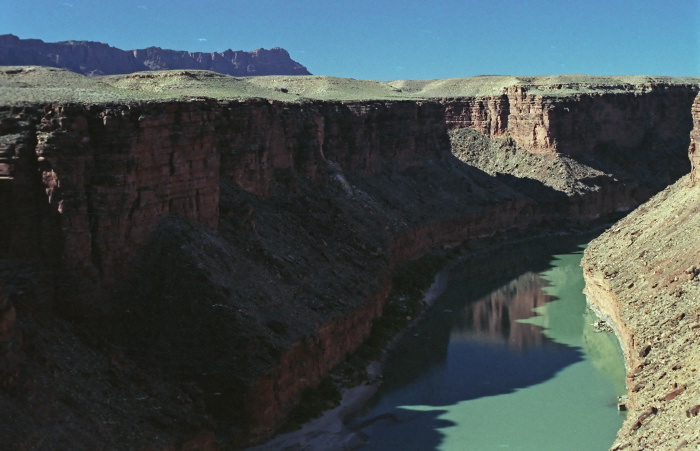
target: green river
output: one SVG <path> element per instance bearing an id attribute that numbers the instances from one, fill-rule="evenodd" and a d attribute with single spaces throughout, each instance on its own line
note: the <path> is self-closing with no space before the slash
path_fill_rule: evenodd
<path id="1" fill-rule="evenodd" d="M 384 373 L 385 382 L 365 413 L 354 421 L 354 426 L 366 439 L 365 450 L 607 450 L 625 418 L 616 408 L 617 395 L 625 394 L 623 357 L 616 336 L 592 328 L 595 318 L 586 307 L 580 263 L 583 246 L 569 238 L 550 238 L 505 249 L 455 265 L 446 276 L 447 282 L 424 321 L 409 333 L 389 356 Z"/>

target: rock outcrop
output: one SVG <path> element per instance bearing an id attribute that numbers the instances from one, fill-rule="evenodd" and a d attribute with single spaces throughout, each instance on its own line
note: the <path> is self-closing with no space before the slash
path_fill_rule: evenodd
<path id="1" fill-rule="evenodd" d="M 205 106 L 190 108 L 165 103 L 153 107 L 143 114 L 137 109 L 117 105 L 99 109 L 73 105 L 56 105 L 5 111 L 4 127 L 5 166 L 8 178 L 4 182 L 13 193 L 25 193 L 10 203 L 14 208 L 6 225 L 10 254 L 19 257 L 40 242 L 43 248 L 35 255 L 60 263 L 66 276 L 66 285 L 85 292 L 85 303 L 64 305 L 80 314 L 88 313 L 94 300 L 103 297 L 94 289 L 120 281 L 131 262 L 133 249 L 143 247 L 163 215 L 174 214 L 211 226 L 218 224 L 218 187 L 215 182 L 219 170 L 212 127 L 208 128 L 209 112 Z M 40 221 L 27 221 L 27 215 L 36 215 Z M 170 133 L 169 127 L 177 127 L 177 133 Z"/>
<path id="2" fill-rule="evenodd" d="M 687 131 L 693 128 L 689 112 L 697 91 L 697 85 L 689 84 L 670 85 L 654 81 L 639 85 L 609 86 L 607 90 L 586 92 L 585 86 L 559 83 L 554 85 L 526 84 L 508 87 L 502 95 L 442 100 L 446 108 L 446 121 L 451 129 L 470 128 L 492 138 L 510 137 L 521 147 L 535 154 L 552 154 L 568 156 L 608 173 L 614 173 L 621 180 L 630 181 L 643 178 L 655 184 L 653 193 L 664 187 L 688 172 L 687 161 L 679 156 L 688 145 Z M 649 149 L 649 153 L 640 160 L 638 153 L 640 148 Z M 663 179 L 658 174 L 658 167 L 663 167 Z"/>
<path id="3" fill-rule="evenodd" d="M 697 232 L 700 228 L 700 190 L 695 180 L 697 176 L 697 150 L 700 125 L 700 99 L 696 99 L 692 109 L 695 126 L 691 134 L 690 155 L 693 171 L 643 205 L 590 244 L 582 262 L 589 302 L 599 314 L 613 324 L 625 351 L 630 411 L 612 449 L 689 449 L 700 443 L 700 434 L 697 374 L 700 368 L 697 334 L 700 326 L 700 242 Z"/>
<path id="4" fill-rule="evenodd" d="M 368 337 L 374 320 L 381 317 L 395 266 L 441 246 L 514 229 L 593 218 L 638 204 L 656 185 L 642 172 L 612 164 L 633 152 L 640 167 L 654 163 L 658 146 L 667 145 L 671 152 L 687 142 L 692 122 L 687 98 L 694 97 L 698 87 L 684 83 L 659 85 L 634 95 L 546 96 L 507 86 L 498 97 L 325 100 L 300 99 L 280 89 L 273 99 L 182 96 L 131 94 L 118 78 L 85 85 L 76 95 L 107 93 L 127 98 L 120 102 L 37 101 L 56 92 L 42 88 L 40 69 L 11 68 L 3 72 L 5 90 L 16 97 L 0 108 L 0 198 L 5 215 L 0 218 L 0 253 L 8 269 L 21 260 L 23 271 L 0 270 L 1 283 L 26 285 L 24 300 L 3 306 L 1 339 L 9 342 L 29 331 L 32 339 L 15 354 L 0 355 L 7 362 L 25 361 L 24 378 L 12 383 L 21 388 L 29 380 L 46 381 L 55 344 L 89 355 L 73 394 L 61 392 L 63 384 L 41 392 L 19 390 L 5 401 L 21 414 L 23 426 L 7 427 L 11 443 L 32 443 L 32 429 L 59 423 L 58 408 L 38 411 L 20 408 L 34 395 L 53 407 L 53 398 L 77 398 L 75 412 L 84 404 L 96 405 L 101 389 L 118 398 L 127 392 L 155 404 L 165 416 L 142 410 L 129 424 L 131 401 L 120 404 L 119 413 L 100 410 L 74 418 L 74 427 L 82 432 L 73 445 L 100 448 L 133 424 L 124 446 L 142 447 L 194 441 L 212 444 L 212 433 L 228 447 L 271 434 L 284 421 L 307 388 L 314 386 Z M 504 160 L 523 152 L 595 173 L 567 171 L 568 186 L 551 183 L 552 167 L 532 165 L 525 176 L 509 165 L 478 168 L 453 156 L 458 140 L 447 132 L 458 125 L 474 128 L 473 142 Z M 578 150 L 557 147 L 572 132 L 569 114 L 588 121 Z M 227 80 L 205 73 L 164 73 L 169 85 Z M 666 109 L 662 118 L 649 119 L 645 140 L 637 137 L 633 122 L 645 116 L 647 107 Z M 69 361 L 79 354 L 61 353 L 56 377 L 69 377 Z M 674 178 L 675 163 L 657 167 L 657 179 Z M 111 371 L 116 384 L 113 393 L 105 389 L 101 375 Z M 612 116 L 627 139 L 618 138 L 608 123 Z M 28 281 L 35 277 L 52 290 L 35 290 Z M 99 417 L 110 417 L 111 427 L 98 422 Z M 596 120 L 598 110 L 614 112 Z M 59 320 L 50 315 L 54 308 L 63 314 Z M 62 74 L 46 69 L 47 78 Z M 148 374 L 132 371 L 140 365 Z"/>
<path id="5" fill-rule="evenodd" d="M 700 178 L 700 103 L 700 99 L 696 98 L 692 106 L 693 128 L 690 135 L 689 157 L 691 164 L 691 174 L 690 176 L 691 184 L 696 184 Z"/>
<path id="6" fill-rule="evenodd" d="M 133 50 L 122 50 L 103 43 L 87 41 L 71 41 L 48 43 L 38 39 L 20 39 L 16 35 L 0 35 L 0 65 L 35 65 L 62 68 L 90 76 L 121 74 L 150 70 L 189 69 L 208 70 L 234 76 L 288 75 L 309 75 L 308 70 L 302 65 L 292 60 L 288 52 L 280 47 L 269 49 L 257 49 L 250 52 L 229 50 L 209 53 L 170 50 L 157 47 Z"/>

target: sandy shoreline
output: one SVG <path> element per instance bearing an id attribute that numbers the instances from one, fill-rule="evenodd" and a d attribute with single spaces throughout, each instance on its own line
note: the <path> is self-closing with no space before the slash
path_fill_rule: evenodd
<path id="1" fill-rule="evenodd" d="M 359 412 L 362 408 L 376 392 L 379 385 L 378 381 L 348 389 L 343 395 L 339 406 L 325 412 L 322 416 L 303 425 L 301 429 L 280 435 L 266 443 L 249 449 L 251 451 L 260 451 L 292 449 L 297 450 L 320 451 L 334 449 L 356 449 L 366 442 L 361 431 L 354 431 L 346 426 L 346 419 Z"/>

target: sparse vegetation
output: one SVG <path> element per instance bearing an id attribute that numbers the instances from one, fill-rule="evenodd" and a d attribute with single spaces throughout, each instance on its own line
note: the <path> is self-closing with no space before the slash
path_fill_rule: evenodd
<path id="1" fill-rule="evenodd" d="M 627 92 L 640 89 L 650 83 L 700 83 L 698 78 L 632 76 L 610 77 L 579 75 L 564 75 L 531 77 L 515 76 L 485 76 L 430 80 L 399 80 L 387 82 L 314 75 L 304 76 L 281 76 L 235 77 L 202 70 L 182 70 L 154 71 L 90 78 L 62 69 L 34 66 L 5 66 L 0 69 L 0 94 L 5 104 L 15 104 L 67 102 L 101 103 L 116 102 L 133 102 L 204 97 L 219 99 L 265 98 L 278 101 L 295 102 L 309 100 L 415 100 L 435 98 L 449 98 L 480 95 L 501 95 L 510 86 L 527 86 L 530 93 L 551 96 L 560 96 L 583 92 Z"/>

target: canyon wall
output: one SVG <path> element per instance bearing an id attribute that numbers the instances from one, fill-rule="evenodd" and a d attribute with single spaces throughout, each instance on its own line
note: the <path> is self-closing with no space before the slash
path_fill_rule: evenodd
<path id="1" fill-rule="evenodd" d="M 52 105 L 4 110 L 6 170 L 9 178 L 4 182 L 12 192 L 24 197 L 12 202 L 14 210 L 5 225 L 10 255 L 21 256 L 41 243 L 41 257 L 60 265 L 64 284 L 72 294 L 71 301 L 62 305 L 77 314 L 88 314 L 96 309 L 95 300 L 103 297 L 99 290 L 126 277 L 135 250 L 143 247 L 163 215 L 176 214 L 213 227 L 218 224 L 218 183 L 219 161 L 214 142 L 211 106 L 193 103 L 181 105 L 164 103 L 145 109 L 120 105 L 101 107 L 74 105 Z"/>
<path id="2" fill-rule="evenodd" d="M 700 97 L 697 96 L 692 106 L 693 128 L 690 134 L 689 156 L 691 164 L 691 172 L 690 179 L 693 184 L 697 183 L 699 177 L 698 172 L 700 172 Z"/>
<path id="3" fill-rule="evenodd" d="M 689 149 L 692 172 L 641 206 L 590 244 L 582 261 L 588 300 L 592 307 L 613 326 L 621 342 L 625 353 L 630 410 L 612 449 L 688 449 L 700 442 L 700 434 L 697 373 L 700 369 L 697 331 L 700 326 L 700 240 L 697 232 L 700 227 L 700 190 L 697 183 L 697 150 L 700 126 L 700 98 L 695 100 L 692 110 L 694 124 Z"/>
<path id="4" fill-rule="evenodd" d="M 30 209 L 44 221 L 55 221 L 58 231 L 22 220 L 29 214 L 10 214 L 4 227 L 5 244 L 20 256 L 38 242 L 60 240 L 59 255 L 54 255 L 75 278 L 109 285 L 126 277 L 135 251 L 143 248 L 162 217 L 173 214 L 215 228 L 219 220 L 219 177 L 225 177 L 252 194 L 268 198 L 277 190 L 294 189 L 283 184 L 294 174 L 322 185 L 330 178 L 346 185 L 343 172 L 368 176 L 387 167 L 400 171 L 429 159 L 444 159 L 450 152 L 440 105 L 428 102 L 303 103 L 294 105 L 264 100 L 222 102 L 197 100 L 193 101 L 101 106 L 61 105 L 10 108 L 3 111 L 3 147 L 0 168 L 5 174 L 6 192 L 25 197 L 32 195 L 30 201 L 20 198 L 11 202 L 15 209 Z M 44 237 L 41 233 L 58 233 L 56 237 Z"/>
<path id="5" fill-rule="evenodd" d="M 440 100 L 445 106 L 446 121 L 451 131 L 454 153 L 463 161 L 496 176 L 510 175 L 521 182 L 512 184 L 519 190 L 527 190 L 528 186 L 521 181 L 534 179 L 568 196 L 568 217 L 597 218 L 602 212 L 629 211 L 688 172 L 689 168 L 686 152 L 689 144 L 688 134 L 693 126 L 690 110 L 698 90 L 697 85 L 649 82 L 635 85 L 610 85 L 605 89 L 587 84 L 525 84 L 506 87 L 502 95 Z M 483 136 L 460 132 L 460 129 L 473 129 Z"/>
<path id="6" fill-rule="evenodd" d="M 507 87 L 503 95 L 441 100 L 446 109 L 446 120 L 450 128 L 472 128 L 490 137 L 510 136 L 522 147 L 534 153 L 552 153 L 587 158 L 607 156 L 623 161 L 630 171 L 634 173 L 638 150 L 644 148 L 665 158 L 671 154 L 667 149 L 687 145 L 687 132 L 692 126 L 689 112 L 698 88 L 692 84 L 649 83 L 641 86 L 609 87 L 605 90 L 586 92 L 583 86 L 551 85 L 522 85 Z"/>
<path id="7" fill-rule="evenodd" d="M 104 340 L 153 371 L 152 378 L 197 385 L 188 395 L 201 401 L 215 424 L 208 426 L 234 445 L 272 433 L 287 418 L 306 388 L 312 387 L 368 337 L 374 320 L 381 316 L 395 266 L 442 246 L 513 229 L 609 214 L 632 201 L 640 201 L 618 184 L 588 180 L 592 192 L 573 197 L 533 181 L 537 189 L 519 189 L 512 176 L 493 176 L 459 161 L 451 154 L 448 128 L 470 127 L 491 138 L 511 138 L 532 154 L 563 153 L 595 162 L 635 155 L 635 164 L 649 167 L 661 145 L 673 150 L 686 141 L 691 125 L 688 101 L 696 87 L 658 86 L 642 94 L 545 96 L 510 87 L 505 95 L 443 100 L 306 101 L 286 102 L 255 98 L 239 100 L 204 98 L 97 104 L 43 104 L 4 106 L 0 111 L 0 199 L 7 214 L 0 219 L 2 258 L 37 261 L 53 274 L 55 308 L 99 328 Z M 25 306 L 16 320 L 15 306 L 3 297 L 0 340 L 17 342 L 16 321 L 32 316 Z M 674 164 L 654 168 L 658 179 L 674 178 Z M 0 358 L 13 362 L 18 352 Z M 634 170 L 622 174 L 634 181 Z"/>
<path id="8" fill-rule="evenodd" d="M 228 357 L 204 361 L 190 372 L 223 365 L 199 383 L 209 388 L 205 396 L 226 393 L 221 410 L 237 405 L 235 416 L 247 433 L 267 433 L 282 422 L 304 388 L 314 384 L 369 336 L 373 320 L 380 316 L 390 286 L 389 271 L 394 262 L 387 230 L 407 227 L 367 204 L 371 199 L 348 182 L 345 175 L 364 178 L 389 170 L 400 171 L 449 157 L 449 143 L 440 104 L 428 102 L 310 102 L 295 104 L 255 100 L 222 102 L 202 100 L 115 105 L 54 105 L 11 107 L 2 110 L 1 194 L 8 214 L 2 218 L 3 257 L 44 261 L 55 269 L 55 307 L 74 318 L 98 318 L 115 314 L 130 336 L 156 340 L 144 329 L 172 342 L 161 361 L 171 364 L 182 357 L 181 328 L 158 327 L 157 322 L 175 311 L 187 318 L 193 313 L 178 310 L 179 301 L 187 310 L 193 296 L 205 296 L 206 286 L 219 284 L 195 279 L 204 263 L 176 248 L 218 239 L 210 248 L 231 250 L 205 269 L 228 279 L 207 305 L 245 306 L 248 299 L 241 286 L 257 293 L 251 298 L 286 304 L 277 311 L 257 313 L 276 319 L 252 320 L 238 330 L 235 318 L 214 327 L 235 329 Z M 256 218 L 260 211 L 281 217 L 270 203 L 291 195 L 288 223 L 311 221 L 302 229 L 290 230 L 272 220 Z M 333 308 L 319 304 L 308 311 L 306 286 L 323 285 L 325 299 L 333 291 L 344 298 Z M 240 274 L 241 257 L 263 269 L 271 264 L 279 281 L 270 289 L 252 273 Z M 217 336 L 212 325 L 196 327 L 220 314 L 209 311 L 186 325 L 196 341 L 205 335 Z M 186 223 L 197 224 L 188 241 L 172 244 Z M 15 311 L 8 303 L 5 334 L 10 340 Z M 171 289 L 181 280 L 199 288 L 194 293 Z M 160 242 L 168 255 L 156 258 L 152 252 L 152 242 Z M 312 232 L 324 220 L 332 221 L 333 231 Z M 435 245 L 407 242 L 401 249 L 419 246 L 422 253 Z M 224 209 L 220 212 L 222 185 L 230 186 Z M 250 363 L 262 354 L 266 361 L 260 367 Z M 123 294 L 132 278 L 138 288 Z M 256 342 L 274 331 L 281 337 Z M 209 354 L 197 348 L 198 363 Z M 313 249 L 303 249 L 289 239 L 303 242 Z M 318 269 L 331 261 L 336 264 L 328 271 Z M 178 265 L 191 263 L 197 267 L 181 269 Z M 162 268 L 156 277 L 142 276 Z M 218 399 L 211 398 L 208 406 L 217 406 Z M 322 194 L 312 201 L 312 190 Z M 335 213 L 327 220 L 325 208 Z M 362 256 L 370 249 L 376 256 Z"/>
<path id="9" fill-rule="evenodd" d="M 516 87 L 509 90 L 511 110 L 508 126 L 511 135 L 524 147 L 536 152 L 557 152 L 565 155 L 578 156 L 606 153 L 612 150 L 628 159 L 627 164 L 634 164 L 635 154 L 641 147 L 665 154 L 664 146 L 677 147 L 679 143 L 685 144 L 687 139 L 685 134 L 690 125 L 688 111 L 697 91 L 693 86 L 650 84 L 635 92 L 595 93 L 587 94 L 581 93 L 565 96 L 557 96 L 557 89 L 552 89 L 550 94 L 539 95 L 531 93 L 521 87 Z"/>
<path id="10" fill-rule="evenodd" d="M 494 137 L 499 137 L 505 135 L 508 129 L 510 110 L 510 96 L 506 94 L 501 95 L 481 97 L 450 99 L 444 99 L 446 121 L 450 129 L 463 128 L 472 128 L 487 136 Z"/>
<path id="11" fill-rule="evenodd" d="M 294 171 L 320 184 L 331 172 L 332 177 L 342 179 L 343 172 L 367 176 L 387 168 L 400 171 L 420 163 L 426 159 L 441 159 L 450 153 L 441 106 L 433 102 L 416 102 L 406 101 L 328 102 L 312 101 L 297 105 L 274 101 L 260 100 L 242 104 L 234 102 L 224 105 L 227 122 L 220 127 L 226 131 L 219 138 L 222 163 L 222 174 L 248 191 L 265 197 L 272 193 L 274 180 L 284 171 Z"/>

